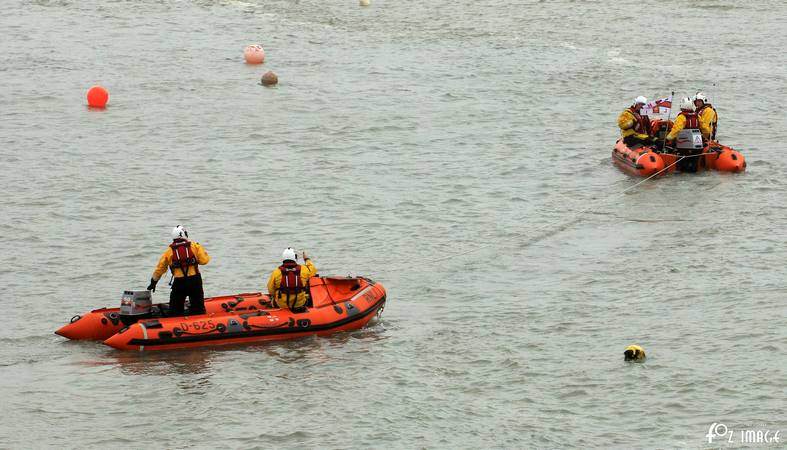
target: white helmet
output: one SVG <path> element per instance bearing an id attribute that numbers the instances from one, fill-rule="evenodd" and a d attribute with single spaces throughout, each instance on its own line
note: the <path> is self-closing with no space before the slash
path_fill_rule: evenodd
<path id="1" fill-rule="evenodd" d="M 697 100 L 699 100 L 703 102 L 703 103 L 707 103 L 708 101 L 708 100 L 704 93 L 700 92 L 697 92 L 694 97 L 695 102 Z"/>
<path id="2" fill-rule="evenodd" d="M 185 226 L 181 225 L 178 225 L 173 228 L 171 233 L 172 237 L 173 240 L 178 239 L 188 239 L 188 232 Z"/>
<path id="3" fill-rule="evenodd" d="M 684 97 L 681 102 L 680 107 L 681 111 L 695 111 L 695 107 L 692 100 L 688 97 Z"/>
<path id="4" fill-rule="evenodd" d="M 296 261 L 297 256 L 295 250 L 289 247 L 283 251 L 282 256 L 282 260 L 289 260 Z"/>
<path id="5" fill-rule="evenodd" d="M 647 104 L 647 98 L 643 96 L 639 96 L 634 100 L 634 104 Z"/>

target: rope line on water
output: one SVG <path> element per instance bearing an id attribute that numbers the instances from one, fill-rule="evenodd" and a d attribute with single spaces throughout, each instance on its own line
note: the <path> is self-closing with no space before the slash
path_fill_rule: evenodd
<path id="1" fill-rule="evenodd" d="M 684 155 L 657 172 L 619 192 L 600 199 L 597 204 L 589 206 L 575 213 L 572 218 L 558 225 L 548 223 L 536 230 L 537 235 L 527 241 L 522 247 L 523 248 L 530 246 L 561 232 L 582 221 L 584 214 L 589 212 L 598 207 L 606 201 L 619 197 L 667 171 L 684 159 L 698 157 L 715 154 L 715 152 L 707 152 L 693 155 Z M 478 245 L 465 251 L 457 252 L 442 257 L 425 259 L 421 261 L 410 261 L 406 264 L 390 267 L 382 272 L 390 272 L 405 268 L 408 266 L 428 263 L 432 264 L 467 255 L 500 244 L 500 241 L 508 241 L 522 237 L 528 232 L 519 232 L 492 243 Z"/>

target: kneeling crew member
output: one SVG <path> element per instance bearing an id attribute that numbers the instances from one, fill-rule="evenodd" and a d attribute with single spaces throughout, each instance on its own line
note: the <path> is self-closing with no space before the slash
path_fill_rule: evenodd
<path id="1" fill-rule="evenodd" d="M 172 229 L 173 241 L 162 255 L 154 272 L 147 289 L 155 292 L 157 282 L 168 269 L 172 271 L 173 279 L 170 297 L 169 310 L 169 316 L 184 316 L 184 307 L 186 296 L 190 301 L 190 315 L 205 314 L 204 295 L 201 275 L 197 266 L 209 263 L 210 257 L 200 244 L 188 240 L 188 233 L 185 226 L 179 225 Z"/>
<path id="2" fill-rule="evenodd" d="M 632 105 L 621 113 L 618 118 L 618 123 L 624 143 L 630 147 L 637 144 L 646 145 L 651 145 L 655 143 L 655 139 L 650 137 L 650 122 L 648 116 L 644 116 L 640 114 L 640 109 L 647 104 L 647 99 L 643 96 L 638 96 Z"/>
<path id="3" fill-rule="evenodd" d="M 316 268 L 304 251 L 302 255 L 305 265 L 296 264 L 297 256 L 294 249 L 288 248 L 283 251 L 282 256 L 283 263 L 271 273 L 267 286 L 274 305 L 280 308 L 286 308 L 296 313 L 306 311 L 308 285 L 308 280 L 317 273 Z"/>
<path id="4" fill-rule="evenodd" d="M 680 106 L 681 111 L 678 115 L 672 127 L 670 132 L 666 137 L 666 141 L 674 141 L 678 133 L 685 128 L 686 129 L 699 129 L 700 127 L 698 118 L 696 114 L 693 102 L 687 97 L 682 99 Z"/>

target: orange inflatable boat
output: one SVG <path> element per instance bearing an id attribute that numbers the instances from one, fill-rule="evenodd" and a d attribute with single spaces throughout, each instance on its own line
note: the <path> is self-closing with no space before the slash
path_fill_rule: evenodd
<path id="1" fill-rule="evenodd" d="M 119 309 L 101 309 L 92 311 L 55 332 L 71 339 L 104 339 L 104 344 L 122 350 L 160 350 L 289 339 L 312 335 L 325 335 L 341 331 L 349 331 L 362 328 L 373 318 L 381 314 L 386 301 L 386 291 L 382 285 L 366 278 L 312 277 L 309 282 L 310 298 L 306 312 L 297 313 L 271 306 L 266 295 L 259 293 L 220 297 L 205 300 L 207 314 L 179 317 L 161 317 L 162 306 L 152 308 L 150 315 L 126 326 L 122 322 L 130 322 L 134 319 L 122 316 Z M 84 324 L 78 327 L 72 326 L 84 320 Z M 114 313 L 115 322 L 110 317 Z"/>
<path id="2" fill-rule="evenodd" d="M 662 175 L 674 172 L 698 172 L 704 170 L 714 170 L 726 172 L 744 172 L 746 167 L 746 161 L 742 154 L 733 148 L 712 141 L 707 144 L 703 143 L 698 130 L 682 130 L 677 137 L 676 148 L 663 151 L 650 147 L 641 147 L 629 148 L 620 138 L 616 143 L 612 152 L 612 162 L 623 171 L 631 175 L 648 177 L 658 173 Z M 652 135 L 662 139 L 669 131 L 672 125 L 672 121 L 654 120 L 652 124 Z"/>

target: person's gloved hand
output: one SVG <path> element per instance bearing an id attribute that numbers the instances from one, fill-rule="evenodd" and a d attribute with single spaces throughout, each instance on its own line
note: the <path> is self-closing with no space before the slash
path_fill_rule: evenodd
<path id="1" fill-rule="evenodd" d="M 155 292 L 157 281 L 152 278 L 151 277 L 150 283 L 147 288 L 147 290 L 154 292 Z"/>

